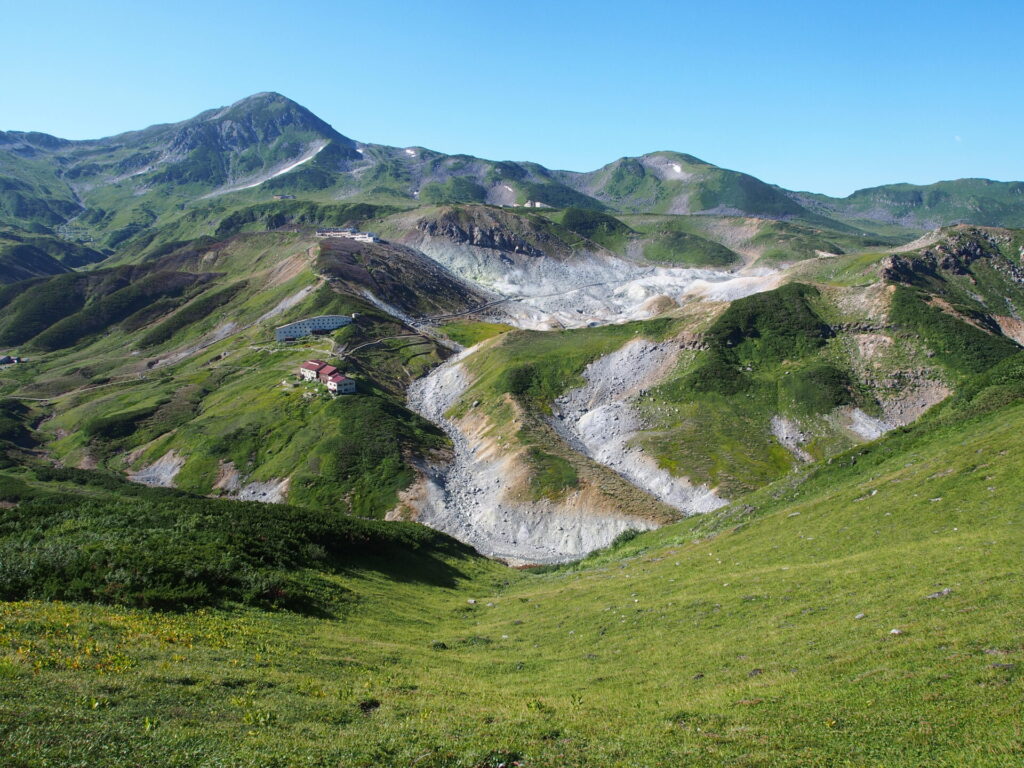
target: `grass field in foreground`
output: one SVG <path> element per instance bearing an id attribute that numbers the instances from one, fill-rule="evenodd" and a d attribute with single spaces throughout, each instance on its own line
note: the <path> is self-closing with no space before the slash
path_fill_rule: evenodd
<path id="1" fill-rule="evenodd" d="M 897 436 L 899 451 L 875 443 L 806 474 L 792 474 L 712 518 L 690 520 L 644 535 L 574 566 L 545 573 L 523 573 L 478 559 L 452 561 L 460 576 L 448 587 L 391 579 L 368 571 L 328 577 L 351 591 L 355 606 L 339 621 L 238 609 L 169 614 L 61 603 L 6 603 L 0 609 L 0 730 L 7 766 L 494 766 L 516 762 L 528 766 L 1010 766 L 1024 761 L 1022 647 L 1024 511 L 1017 453 L 1024 417 L 1020 403 L 971 421 Z"/>

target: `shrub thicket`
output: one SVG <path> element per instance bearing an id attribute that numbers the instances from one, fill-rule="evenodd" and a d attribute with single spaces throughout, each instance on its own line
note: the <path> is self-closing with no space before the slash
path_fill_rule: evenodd
<path id="1" fill-rule="evenodd" d="M 180 330 L 207 317 L 217 308 L 227 303 L 246 287 L 246 281 L 240 281 L 218 291 L 204 295 L 190 302 L 144 335 L 138 344 L 142 347 L 155 346 L 168 340 Z"/>
<path id="2" fill-rule="evenodd" d="M 483 203 L 486 197 L 486 191 L 482 186 L 471 180 L 464 177 L 452 177 L 443 183 L 434 182 L 423 185 L 420 191 L 419 199 L 423 202 L 433 204 L 466 203 Z"/>
<path id="3" fill-rule="evenodd" d="M 33 345 L 43 350 L 50 351 L 71 347 L 87 336 L 97 333 L 141 310 L 160 298 L 179 296 L 199 279 L 193 274 L 165 271 L 158 271 L 92 301 L 79 311 L 53 324 L 34 339 Z"/>
<path id="4" fill-rule="evenodd" d="M 565 210 L 561 222 L 562 226 L 579 235 L 586 238 L 599 240 L 608 236 L 629 234 L 632 230 L 620 220 L 612 216 L 594 210 L 590 210 L 577 207 L 570 207 Z"/>
<path id="5" fill-rule="evenodd" d="M 175 492 L 153 493 L 145 488 L 139 496 L 87 497 L 54 493 L 24 500 L 0 518 L 0 600 L 43 599 L 80 600 L 169 609 L 238 602 L 265 607 L 317 612 L 334 610 L 346 596 L 314 573 L 369 567 L 402 570 L 404 557 L 416 559 L 421 574 L 404 574 L 413 578 L 452 577 L 431 560 L 435 553 L 460 554 L 464 549 L 444 536 L 412 524 L 386 524 L 349 517 L 335 512 L 249 502 L 222 501 Z M 20 497 L 32 496 L 17 480 L 6 480 L 0 488 Z"/>
<path id="6" fill-rule="evenodd" d="M 747 389 L 750 383 L 746 372 L 807 356 L 822 347 L 833 334 L 831 328 L 817 315 L 809 301 L 819 294 L 815 287 L 791 282 L 775 290 L 754 295 L 734 301 L 705 334 L 709 350 L 703 362 L 687 378 L 686 384 L 696 391 L 732 395 Z"/>
<path id="7" fill-rule="evenodd" d="M 978 373 L 984 371 L 1017 352 L 1019 348 L 1015 343 L 1005 337 L 993 335 L 971 325 L 927 303 L 923 294 L 912 288 L 897 286 L 893 294 L 890 311 L 890 318 L 893 323 L 918 334 L 934 352 L 939 360 L 950 368 L 962 374 Z"/>

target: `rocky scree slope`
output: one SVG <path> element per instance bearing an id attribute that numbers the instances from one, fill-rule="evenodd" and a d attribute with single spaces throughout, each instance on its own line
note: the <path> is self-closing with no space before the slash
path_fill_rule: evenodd
<path id="1" fill-rule="evenodd" d="M 507 299 L 495 310 L 519 327 L 539 329 L 583 327 L 589 325 L 653 317 L 668 308 L 695 298 L 732 299 L 777 285 L 777 270 L 756 268 L 738 271 L 658 266 L 619 255 L 543 217 L 531 217 L 478 205 L 401 214 L 388 221 L 405 243 L 421 251 L 455 274 Z"/>
<path id="2" fill-rule="evenodd" d="M 589 364 L 582 375 L 587 384 L 571 390 L 553 401 L 551 424 L 569 445 L 611 469 L 633 484 L 666 504 L 686 514 L 705 513 L 728 503 L 705 486 L 694 486 L 684 477 L 675 476 L 659 466 L 633 439 L 647 426 L 631 401 L 645 390 L 661 382 L 676 364 L 681 344 L 677 339 L 659 343 L 638 339 L 627 343 L 617 350 Z"/>
<path id="3" fill-rule="evenodd" d="M 613 541 L 622 531 L 654 528 L 659 520 L 624 513 L 607 494 L 595 487 L 582 485 L 557 498 L 523 499 L 522 486 L 531 468 L 522 448 L 505 450 L 487 417 L 472 413 L 453 419 L 445 415 L 470 385 L 470 377 L 461 362 L 473 350 L 467 350 L 409 387 L 408 406 L 443 429 L 452 441 L 454 457 L 449 464 L 420 466 L 421 477 L 414 493 L 406 496 L 405 514 L 472 546 L 481 553 L 514 564 L 538 564 L 564 562 L 578 558 Z M 667 516 L 652 499 L 648 515 Z"/>

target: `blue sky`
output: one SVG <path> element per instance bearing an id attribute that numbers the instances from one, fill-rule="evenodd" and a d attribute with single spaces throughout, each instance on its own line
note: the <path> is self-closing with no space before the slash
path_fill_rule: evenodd
<path id="1" fill-rule="evenodd" d="M 590 170 L 623 156 L 672 148 L 786 187 L 844 195 L 860 187 L 900 181 L 919 183 L 970 176 L 1024 180 L 1024 66 L 1020 49 L 1024 4 L 1017 0 L 857 2 L 657 2 L 653 0 L 490 3 L 484 0 L 417 2 L 251 2 L 178 0 L 172 3 L 49 0 L 45 3 L 3 3 L 4 44 L 0 47 L 0 129 L 38 130 L 68 138 L 92 138 L 179 119 L 270 89 L 295 99 L 353 139 L 403 146 L 416 145 L 496 159 L 534 160 L 555 169 Z"/>

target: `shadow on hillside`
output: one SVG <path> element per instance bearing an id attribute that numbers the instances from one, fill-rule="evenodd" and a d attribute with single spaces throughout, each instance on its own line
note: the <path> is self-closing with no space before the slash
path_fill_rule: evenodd
<path id="1" fill-rule="evenodd" d="M 400 536 L 398 542 L 366 542 L 366 546 L 346 557 L 335 558 L 331 564 L 337 574 L 350 577 L 361 577 L 368 571 L 372 571 L 397 582 L 408 583 L 420 583 L 435 587 L 454 588 L 461 579 L 469 578 L 466 573 L 459 565 L 481 556 L 471 548 L 445 535 L 413 523 L 391 523 L 395 527 L 415 526 L 417 535 L 408 540 Z"/>

